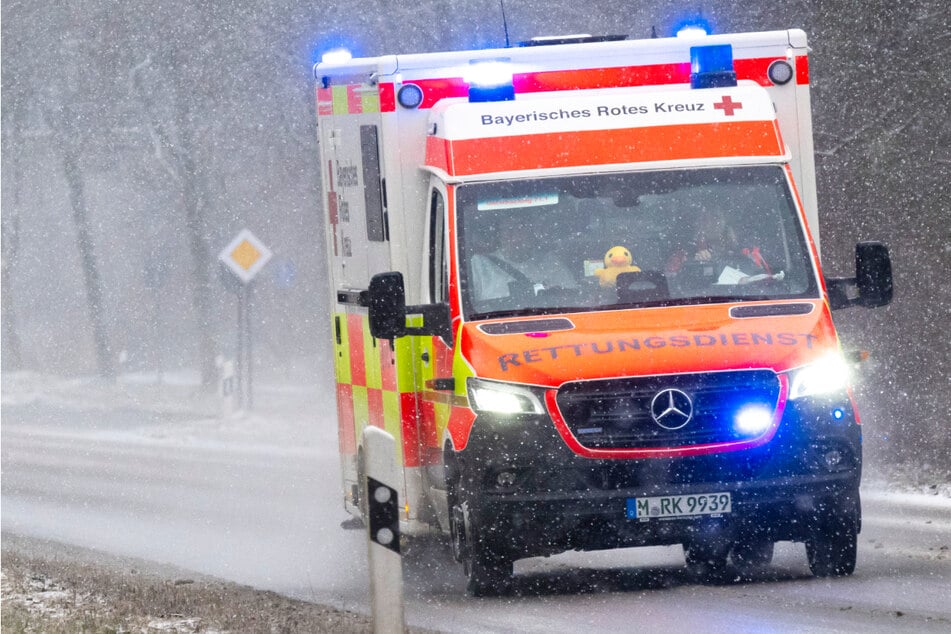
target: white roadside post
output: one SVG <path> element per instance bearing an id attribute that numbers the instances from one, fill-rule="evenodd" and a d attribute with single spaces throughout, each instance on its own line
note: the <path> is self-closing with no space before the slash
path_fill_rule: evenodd
<path id="1" fill-rule="evenodd" d="M 375 634 L 403 633 L 404 629 L 404 618 L 399 526 L 399 507 L 397 489 L 399 471 L 396 461 L 396 447 L 394 437 L 380 428 L 367 426 L 362 433 L 367 480 L 366 485 L 368 515 L 365 519 L 368 537 L 368 554 L 372 613 Z"/>
<path id="2" fill-rule="evenodd" d="M 237 408 L 237 398 L 236 379 L 234 365 L 233 361 L 223 359 L 219 356 L 216 360 L 216 364 L 219 374 L 218 392 L 220 403 L 220 413 L 222 418 L 227 418 L 233 415 Z"/>

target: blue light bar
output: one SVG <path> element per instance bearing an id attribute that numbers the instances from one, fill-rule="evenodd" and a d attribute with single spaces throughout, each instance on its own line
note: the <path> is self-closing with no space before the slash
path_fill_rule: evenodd
<path id="1" fill-rule="evenodd" d="M 691 88 L 699 88 L 733 87 L 737 85 L 736 75 L 733 64 L 732 46 L 728 44 L 718 45 L 696 46 L 690 48 L 691 64 Z"/>
<path id="2" fill-rule="evenodd" d="M 486 86 L 470 85 L 468 95 L 469 102 L 476 103 L 481 102 L 510 101 L 515 99 L 514 85 L 510 83 L 506 85 Z"/>
<path id="3" fill-rule="evenodd" d="M 472 62 L 464 77 L 469 84 L 469 102 L 485 102 L 514 100 L 515 96 L 511 65 L 505 60 L 487 60 L 487 61 Z"/>
<path id="4" fill-rule="evenodd" d="M 352 59 L 352 53 L 348 50 L 344 48 L 337 48 L 326 51 L 321 57 L 321 63 L 328 64 L 340 64 L 348 62 Z"/>
<path id="5" fill-rule="evenodd" d="M 672 31 L 676 37 L 703 37 L 713 32 L 710 22 L 701 16 L 695 15 L 682 19 L 676 24 Z"/>

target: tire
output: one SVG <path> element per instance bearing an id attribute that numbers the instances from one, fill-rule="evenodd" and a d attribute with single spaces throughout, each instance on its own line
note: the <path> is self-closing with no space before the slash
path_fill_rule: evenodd
<path id="1" fill-rule="evenodd" d="M 503 556 L 491 552 L 479 545 L 469 547 L 469 554 L 464 563 L 467 576 L 467 592 L 476 597 L 504 596 L 510 592 L 512 587 L 513 567 L 513 561 Z"/>
<path id="2" fill-rule="evenodd" d="M 815 577 L 835 577 L 852 575 L 855 569 L 857 556 L 857 531 L 853 522 L 830 522 L 816 530 L 813 536 L 805 543 L 809 567 Z"/>
<path id="3" fill-rule="evenodd" d="M 733 564 L 742 574 L 747 574 L 769 566 L 773 558 L 776 543 L 767 539 L 747 539 L 736 542 L 733 547 L 730 556 Z"/>
<path id="4" fill-rule="evenodd" d="M 463 564 L 467 580 L 466 591 L 474 597 L 502 596 L 511 591 L 514 568 L 514 560 L 495 549 L 479 525 L 474 519 L 468 503 L 452 507 L 450 514 L 450 528 L 452 549 L 454 557 Z"/>

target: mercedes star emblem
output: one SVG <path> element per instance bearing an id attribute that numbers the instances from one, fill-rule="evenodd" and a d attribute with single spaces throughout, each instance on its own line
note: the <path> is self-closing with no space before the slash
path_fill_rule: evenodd
<path id="1" fill-rule="evenodd" d="M 693 404 L 689 396 L 682 391 L 674 388 L 668 388 L 657 393 L 651 401 L 650 409 L 653 420 L 661 427 L 668 430 L 676 430 L 685 426 L 691 419 L 693 415 Z"/>

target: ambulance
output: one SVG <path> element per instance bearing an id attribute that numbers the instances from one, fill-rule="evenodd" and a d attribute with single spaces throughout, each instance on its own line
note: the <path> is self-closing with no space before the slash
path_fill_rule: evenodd
<path id="1" fill-rule="evenodd" d="M 445 535 L 474 596 L 511 590 L 516 560 L 571 551 L 681 544 L 688 568 L 700 575 L 744 573 L 770 564 L 776 541 L 804 542 L 810 570 L 819 577 L 852 574 L 860 528 L 861 425 L 848 378 L 859 354 L 842 350 L 830 311 L 851 306 L 878 307 L 892 300 L 889 249 L 879 241 L 856 244 L 854 277 L 828 278 L 822 274 L 809 90 L 809 48 L 802 30 L 630 40 L 619 36 L 544 38 L 501 49 L 357 58 L 330 55 L 315 66 L 317 116 L 332 305 L 332 331 L 344 507 L 357 518 L 367 515 L 363 429 L 375 425 L 395 437 L 401 536 Z"/>

